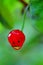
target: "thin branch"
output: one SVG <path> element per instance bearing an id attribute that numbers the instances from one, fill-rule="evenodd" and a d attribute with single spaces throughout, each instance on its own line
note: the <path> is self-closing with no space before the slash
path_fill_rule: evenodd
<path id="1" fill-rule="evenodd" d="M 24 6 L 22 10 L 22 12 L 23 14 L 25 9 L 28 5 L 28 3 L 27 3 L 23 0 L 19 0 L 19 2 L 21 2 Z M 28 11 L 30 8 L 29 6 Z"/>
<path id="2" fill-rule="evenodd" d="M 19 0 L 25 7 L 29 4 L 27 3 L 23 0 Z"/>

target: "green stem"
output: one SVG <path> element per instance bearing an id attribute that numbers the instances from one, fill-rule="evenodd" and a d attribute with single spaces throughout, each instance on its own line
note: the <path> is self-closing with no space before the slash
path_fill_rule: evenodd
<path id="1" fill-rule="evenodd" d="M 21 30 L 22 31 L 23 31 L 25 22 L 26 15 L 28 8 L 28 6 L 27 6 L 24 12 L 23 24 Z"/>

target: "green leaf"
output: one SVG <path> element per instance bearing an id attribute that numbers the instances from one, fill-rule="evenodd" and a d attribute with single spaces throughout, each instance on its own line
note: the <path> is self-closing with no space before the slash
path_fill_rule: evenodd
<path id="1" fill-rule="evenodd" d="M 34 0 L 30 1 L 31 6 L 30 4 L 30 12 L 31 18 L 31 22 L 34 28 L 36 28 L 36 30 L 42 33 L 43 33 L 43 1 L 41 0 L 42 1 L 37 0 Z"/>

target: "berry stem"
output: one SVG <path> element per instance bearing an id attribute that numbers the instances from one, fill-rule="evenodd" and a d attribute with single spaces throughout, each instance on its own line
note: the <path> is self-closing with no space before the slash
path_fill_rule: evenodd
<path id="1" fill-rule="evenodd" d="M 28 6 L 27 6 L 24 11 L 24 13 L 23 24 L 21 30 L 22 31 L 23 31 L 25 22 L 26 15 L 28 8 Z"/>

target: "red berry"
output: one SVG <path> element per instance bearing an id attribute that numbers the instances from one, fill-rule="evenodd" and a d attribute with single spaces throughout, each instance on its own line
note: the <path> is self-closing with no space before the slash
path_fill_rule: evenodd
<path id="1" fill-rule="evenodd" d="M 19 30 L 13 30 L 9 33 L 8 38 L 8 40 L 13 48 L 17 50 L 18 50 L 22 47 L 25 40 L 25 36 L 23 32 Z"/>

